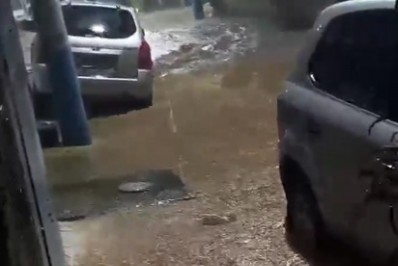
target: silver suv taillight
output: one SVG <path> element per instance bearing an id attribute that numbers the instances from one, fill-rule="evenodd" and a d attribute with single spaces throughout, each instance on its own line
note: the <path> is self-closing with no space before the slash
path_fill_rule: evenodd
<path id="1" fill-rule="evenodd" d="M 138 64 L 138 68 L 141 69 L 151 70 L 153 67 L 153 63 L 151 55 L 151 48 L 149 44 L 146 40 L 143 40 L 141 45 L 139 49 Z"/>

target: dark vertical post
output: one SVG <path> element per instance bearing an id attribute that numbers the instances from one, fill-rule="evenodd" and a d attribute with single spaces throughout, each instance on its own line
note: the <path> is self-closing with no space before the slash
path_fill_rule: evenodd
<path id="1" fill-rule="evenodd" d="M 204 10 L 203 5 L 203 4 L 202 0 L 191 0 L 192 4 L 193 11 L 195 19 L 200 20 L 205 18 Z"/>
<path id="2" fill-rule="evenodd" d="M 2 247 L 0 258 L 7 256 L 9 263 L 1 260 L 0 265 L 39 266 L 65 266 L 65 260 L 58 223 L 54 213 L 47 184 L 43 156 L 38 137 L 32 102 L 29 92 L 27 76 L 18 30 L 14 20 L 10 0 L 0 0 L 0 7 L 0 140 L 0 216 L 1 220 L 0 231 L 1 236 L 0 243 L 7 245 Z"/>
<path id="3" fill-rule="evenodd" d="M 45 52 L 46 50 L 46 63 L 48 70 L 49 79 L 53 92 L 53 101 L 55 114 L 59 124 L 62 136 L 64 146 L 79 146 L 91 144 L 91 138 L 86 115 L 81 95 L 80 86 L 77 77 L 71 50 L 69 44 L 64 21 L 59 0 L 32 0 L 32 6 L 33 16 L 38 28 L 38 33 Z"/>

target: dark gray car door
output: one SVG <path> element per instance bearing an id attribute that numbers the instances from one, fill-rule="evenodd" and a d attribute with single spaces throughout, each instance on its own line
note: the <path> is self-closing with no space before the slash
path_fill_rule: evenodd
<path id="1" fill-rule="evenodd" d="M 313 90 L 307 92 L 306 96 L 309 104 L 307 108 L 306 129 L 309 144 L 321 177 L 323 213 L 331 230 L 370 252 L 367 254 L 383 253 L 393 251 L 398 244 L 393 216 L 395 203 L 394 199 L 375 196 L 372 185 L 378 177 L 369 174 L 376 167 L 371 164 L 379 157 L 376 152 L 394 144 L 394 136 L 398 129 L 394 113 L 396 102 L 395 91 L 398 87 L 398 83 L 395 78 L 398 68 L 398 14 L 393 10 L 369 10 L 345 14 L 332 20 L 326 28 L 308 64 L 308 76 L 311 81 Z"/>

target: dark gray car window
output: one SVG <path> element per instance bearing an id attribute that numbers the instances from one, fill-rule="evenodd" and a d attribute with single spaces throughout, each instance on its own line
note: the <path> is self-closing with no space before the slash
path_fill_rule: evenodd
<path id="1" fill-rule="evenodd" d="M 360 107 L 376 113 L 386 115 L 390 100 L 397 100 L 395 92 L 398 88 L 398 12 L 393 10 L 373 10 L 351 13 L 334 19 L 326 29 L 310 61 L 309 71 L 316 86 L 321 89 L 335 96 Z"/>
<path id="2" fill-rule="evenodd" d="M 93 6 L 74 6 L 68 5 L 63 7 L 63 12 L 67 30 L 69 35 L 87 37 L 94 36 L 108 38 L 127 38 L 136 32 L 136 26 L 133 18 L 130 12 L 121 9 Z"/>

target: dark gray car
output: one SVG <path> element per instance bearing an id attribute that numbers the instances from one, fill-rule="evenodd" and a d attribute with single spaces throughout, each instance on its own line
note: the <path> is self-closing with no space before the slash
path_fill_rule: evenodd
<path id="1" fill-rule="evenodd" d="M 398 15 L 394 0 L 365 0 L 363 1 L 349 1 L 331 6 L 322 12 L 310 33 L 307 45 L 299 58 L 297 67 L 286 81 L 285 90 L 278 99 L 278 120 L 280 144 L 280 173 L 287 199 L 287 228 L 289 234 L 304 237 L 306 246 L 318 247 L 324 236 L 332 236 L 361 251 L 370 259 L 397 264 L 398 236 L 398 175 L 396 167 L 398 159 L 396 144 L 398 140 Z"/>

